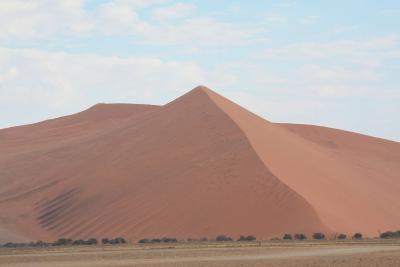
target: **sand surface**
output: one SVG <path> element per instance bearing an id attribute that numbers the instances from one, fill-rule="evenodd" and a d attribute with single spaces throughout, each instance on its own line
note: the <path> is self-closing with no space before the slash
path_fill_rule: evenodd
<path id="1" fill-rule="evenodd" d="M 0 266 L 21 267 L 28 266 L 32 267 L 41 266 L 78 266 L 166 266 L 398 266 L 400 262 L 400 244 L 342 244 L 338 243 L 332 244 L 327 243 L 323 244 L 298 243 L 274 244 L 232 244 L 225 245 L 194 245 L 160 246 L 156 247 L 148 246 L 141 247 L 133 246 L 118 247 L 72 248 L 27 249 L 7 250 L 0 251 Z"/>
<path id="2" fill-rule="evenodd" d="M 60 237 L 81 238 L 122 236 L 133 242 L 145 237 L 212 238 L 219 234 L 226 234 L 235 237 L 253 234 L 262 240 L 288 233 L 304 233 L 308 235 L 320 231 L 328 234 L 361 232 L 365 235 L 376 236 L 380 231 L 400 229 L 400 143 L 338 130 L 314 126 L 271 123 L 247 111 L 205 87 L 199 87 L 163 106 L 116 104 L 111 105 L 101 104 L 77 114 L 30 125 L 0 130 L 0 243 L 14 239 L 52 240 Z"/>

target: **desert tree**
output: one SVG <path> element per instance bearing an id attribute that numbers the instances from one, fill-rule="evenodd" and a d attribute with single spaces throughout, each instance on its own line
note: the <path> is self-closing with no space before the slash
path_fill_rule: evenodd
<path id="1" fill-rule="evenodd" d="M 313 239 L 318 240 L 324 240 L 325 239 L 325 235 L 322 233 L 314 233 L 313 235 Z"/>

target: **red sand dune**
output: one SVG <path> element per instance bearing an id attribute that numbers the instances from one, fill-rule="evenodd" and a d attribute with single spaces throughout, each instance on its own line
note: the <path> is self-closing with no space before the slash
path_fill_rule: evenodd
<path id="1" fill-rule="evenodd" d="M 246 110 L 204 87 L 198 87 L 183 96 L 163 106 L 117 104 L 113 105 L 100 104 L 78 114 L 29 125 L 0 130 L 0 239 L 27 240 L 35 239 L 50 240 L 60 237 L 78 238 L 123 236 L 133 241 L 146 237 L 173 236 L 179 238 L 213 237 L 221 233 L 236 237 L 243 234 L 252 234 L 260 238 L 268 238 L 286 233 L 340 232 L 351 233 L 357 231 L 373 236 L 384 230 L 400 228 L 400 143 L 333 129 L 315 126 L 271 123 Z"/>

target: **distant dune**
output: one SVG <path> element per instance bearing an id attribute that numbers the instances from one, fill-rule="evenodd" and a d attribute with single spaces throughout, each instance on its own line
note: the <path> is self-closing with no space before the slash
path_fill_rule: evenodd
<path id="1" fill-rule="evenodd" d="M 251 234 L 263 239 L 280 236 L 284 233 L 305 233 L 324 232 L 329 234 L 361 232 L 374 237 L 381 231 L 400 228 L 400 143 L 334 129 L 316 126 L 272 123 L 248 111 L 205 87 L 200 86 L 164 106 L 121 104 L 99 104 L 78 114 L 33 124 L 0 130 L 0 239 L 52 240 L 61 237 L 79 238 L 123 236 L 132 241 L 147 237 L 173 236 L 179 238 L 214 237 L 219 234 L 234 236 Z"/>

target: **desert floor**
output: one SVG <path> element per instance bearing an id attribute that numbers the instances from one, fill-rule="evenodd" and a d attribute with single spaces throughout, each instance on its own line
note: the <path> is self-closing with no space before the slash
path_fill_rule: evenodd
<path id="1" fill-rule="evenodd" d="M 107 266 L 125 267 L 132 266 L 226 266 L 236 267 L 241 266 L 328 266 L 361 266 L 365 267 L 374 266 L 400 266 L 400 241 L 367 240 L 358 242 L 348 241 L 341 242 L 327 241 L 288 242 L 278 241 L 274 242 L 230 243 L 185 243 L 158 245 L 142 245 L 78 247 L 44 248 L 0 249 L 0 266 L 21 267 L 50 267 L 72 266 L 76 267 Z"/>

